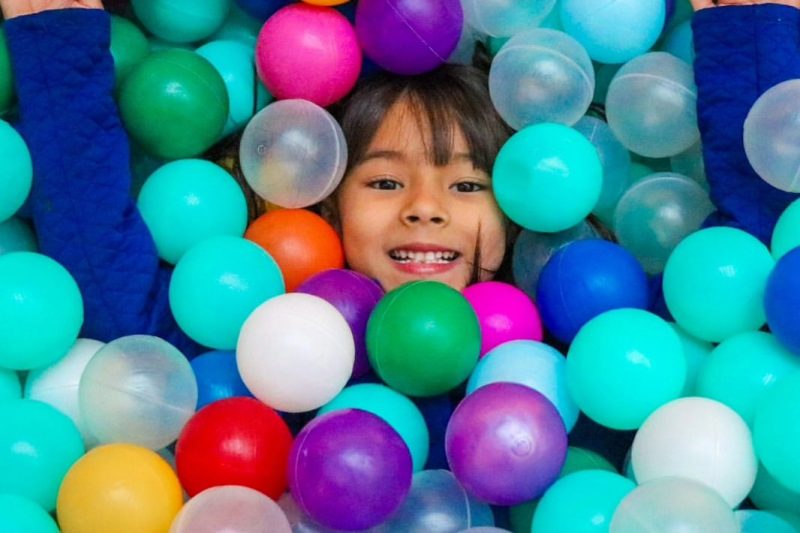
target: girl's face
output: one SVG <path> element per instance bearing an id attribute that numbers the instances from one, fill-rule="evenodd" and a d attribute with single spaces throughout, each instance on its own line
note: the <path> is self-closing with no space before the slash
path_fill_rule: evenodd
<path id="1" fill-rule="evenodd" d="M 440 281 L 460 290 L 468 284 L 473 274 L 477 247 L 480 246 L 480 279 L 490 279 L 502 262 L 506 246 L 505 222 L 492 193 L 490 175 L 473 167 L 466 142 L 460 131 L 454 132 L 452 157 L 446 166 L 435 166 L 430 160 L 430 134 L 419 127 L 420 122 L 402 99 L 390 109 L 377 131 L 363 159 L 344 179 L 337 193 L 338 209 L 345 254 L 349 267 L 375 279 L 388 291 L 412 280 L 426 279 Z"/>

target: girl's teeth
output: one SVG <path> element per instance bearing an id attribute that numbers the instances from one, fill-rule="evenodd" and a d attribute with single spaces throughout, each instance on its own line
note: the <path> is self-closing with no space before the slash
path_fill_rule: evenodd
<path id="1" fill-rule="evenodd" d="M 443 252 L 439 251 L 435 252 L 431 251 L 425 252 L 417 252 L 402 250 L 396 250 L 390 254 L 396 260 L 403 262 L 428 263 L 448 263 L 454 260 L 457 254 L 454 252 Z"/>

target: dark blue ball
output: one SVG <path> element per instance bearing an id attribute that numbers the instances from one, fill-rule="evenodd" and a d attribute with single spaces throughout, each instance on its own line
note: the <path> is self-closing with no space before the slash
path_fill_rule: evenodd
<path id="1" fill-rule="evenodd" d="M 561 342 L 569 343 L 585 323 L 603 312 L 620 308 L 630 308 L 647 309 L 649 302 L 649 286 L 647 277 L 641 265 L 633 255 L 622 247 L 612 242 L 596 239 L 587 239 L 573 242 L 561 248 L 548 261 L 542 271 L 537 285 L 536 302 L 545 328 Z"/>
<path id="2" fill-rule="evenodd" d="M 281 8 L 292 3 L 295 3 L 295 0 L 235 0 L 237 5 L 245 12 L 251 16 L 261 21 L 264 21 Z"/>
<path id="3" fill-rule="evenodd" d="M 253 397 L 241 379 L 236 363 L 235 352 L 231 351 L 211 351 L 195 357 L 190 363 L 196 377 L 198 388 L 197 410 L 214 401 L 232 397 L 243 396 Z"/>
<path id="4" fill-rule="evenodd" d="M 785 254 L 776 264 L 767 281 L 764 302 L 767 322 L 771 331 L 778 341 L 791 351 L 800 355 L 800 246 Z"/>

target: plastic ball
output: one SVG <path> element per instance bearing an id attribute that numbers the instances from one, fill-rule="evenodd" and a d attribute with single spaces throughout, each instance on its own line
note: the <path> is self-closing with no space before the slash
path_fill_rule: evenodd
<path id="1" fill-rule="evenodd" d="M 651 480 L 666 477 L 681 477 L 695 480 L 709 486 L 721 495 L 732 508 L 741 503 L 750 491 L 756 478 L 757 462 L 753 447 L 751 432 L 746 423 L 736 412 L 719 402 L 708 398 L 691 397 L 678 399 L 660 407 L 646 419 L 637 432 L 632 445 L 631 461 L 638 483 L 646 483 Z"/>
<path id="2" fill-rule="evenodd" d="M 207 43 L 198 48 L 196 52 L 208 60 L 220 74 L 227 88 L 229 113 L 221 136 L 225 137 L 242 129 L 257 111 L 263 108 L 272 98 L 258 78 L 253 66 L 254 56 L 253 46 L 244 43 L 227 40 L 216 40 Z"/>
<path id="3" fill-rule="evenodd" d="M 4 369 L 0 368 L 0 401 L 15 399 L 20 399 L 22 395 L 22 388 L 19 375 L 15 370 Z"/>
<path id="4" fill-rule="evenodd" d="M 703 367 L 707 362 L 714 347 L 712 343 L 698 339 L 690 335 L 673 322 L 669 322 L 679 336 L 683 349 L 687 364 L 687 374 L 682 396 L 693 396 L 697 395 L 697 383 L 699 375 Z"/>
<path id="5" fill-rule="evenodd" d="M 274 410 L 254 398 L 228 398 L 211 403 L 196 413 L 185 426 L 176 444 L 175 455 L 178 475 L 185 490 L 191 497 L 210 487 L 224 485 L 240 485 L 257 490 L 276 500 L 287 488 L 287 464 L 292 441 L 292 436 L 285 422 Z"/>
<path id="6" fill-rule="evenodd" d="M 311 5 L 322 6 L 335 6 L 347 3 L 350 0 L 302 0 L 303 2 Z"/>
<path id="7" fill-rule="evenodd" d="M 795 148 L 800 137 L 800 129 L 795 118 L 794 105 L 800 93 L 800 80 L 790 79 L 768 89 L 754 102 L 745 120 L 743 133 L 745 154 L 753 169 L 762 179 L 775 188 L 790 192 L 800 192 L 800 179 L 797 172 L 800 167 L 800 152 Z"/>
<path id="8" fill-rule="evenodd" d="M 230 397 L 252 396 L 240 377 L 236 362 L 236 357 L 234 351 L 211 351 L 200 355 L 191 360 L 190 364 L 194 373 L 198 387 L 197 410 L 213 402 Z"/>
<path id="9" fill-rule="evenodd" d="M 52 365 L 29 372 L 25 384 L 24 398 L 40 401 L 51 405 L 69 417 L 73 421 L 80 432 L 87 449 L 97 444 L 97 439 L 89 430 L 80 409 L 79 392 L 80 379 L 91 358 L 106 344 L 92 339 L 79 338 L 64 357 Z"/>
<path id="10" fill-rule="evenodd" d="M 560 414 L 546 397 L 531 388 L 514 383 L 493 383 L 480 388 L 462 400 L 448 422 L 445 438 L 445 448 L 448 462 L 453 473 L 466 490 L 481 500 L 494 505 L 514 505 L 540 496 L 556 479 L 564 463 L 567 449 L 567 435 Z"/>
<path id="11" fill-rule="evenodd" d="M 771 331 L 782 345 L 795 354 L 800 354 L 800 335 L 798 331 L 796 319 L 800 314 L 800 278 L 798 278 L 798 272 L 800 268 L 800 246 L 787 253 L 779 259 L 773 270 L 769 275 L 764 296 L 764 304 L 766 319 Z"/>
<path id="12" fill-rule="evenodd" d="M 690 65 L 694 63 L 695 56 L 693 46 L 693 36 L 691 24 L 691 20 L 687 20 L 675 26 L 664 35 L 660 49 L 675 56 Z"/>
<path id="13" fill-rule="evenodd" d="M 60 533 L 56 523 L 45 510 L 30 499 L 11 494 L 0 494 L 0 526 L 4 531 L 24 533 L 28 532 L 39 533 Z"/>
<path id="14" fill-rule="evenodd" d="M 686 377 L 686 362 L 678 335 L 664 320 L 646 311 L 635 309 L 616 309 L 602 314 L 589 321 L 578 333 L 570 346 L 567 358 L 567 388 L 581 410 L 594 421 L 612 429 L 627 430 L 638 428 L 654 410 L 681 395 Z"/>
<path id="15" fill-rule="evenodd" d="M 111 533 L 121 533 L 133 531 L 166 531 L 183 504 L 182 490 L 177 477 L 166 461 L 153 451 L 135 445 L 119 443 L 101 446 L 93 449 L 75 463 L 65 477 L 58 494 L 57 513 L 59 524 L 63 531 L 101 531 Z"/>
<path id="16" fill-rule="evenodd" d="M 538 311 L 532 301 L 524 292 L 509 284 L 493 281 L 487 281 L 474 284 L 464 289 L 463 294 L 473 308 L 479 321 L 481 329 L 481 356 L 503 343 L 515 340 L 526 340 L 542 341 L 542 326 Z"/>
<path id="17" fill-rule="evenodd" d="M 486 354 L 473 371 L 467 384 L 467 394 L 471 394 L 476 390 L 491 383 L 510 382 L 527 386 L 544 395 L 557 409 L 568 433 L 574 426 L 579 414 L 578 407 L 568 393 L 566 383 L 566 360 L 558 350 L 541 342 L 522 340 L 501 344 Z"/>
<path id="18" fill-rule="evenodd" d="M 791 422 L 800 416 L 800 372 L 796 372 L 783 378 L 766 392 L 757 406 L 753 428 L 753 440 L 757 456 L 767 470 L 781 485 L 794 492 L 800 492 L 800 458 L 795 452 L 800 442 L 800 426 Z"/>
<path id="19" fill-rule="evenodd" d="M 30 252 L 13 252 L 0 255 L 0 367 L 19 370 L 38 368 L 50 365 L 65 355 L 77 338 L 79 330 L 83 322 L 83 302 L 78 285 L 66 269 L 54 260 L 44 255 Z"/>
<path id="20" fill-rule="evenodd" d="M 511 220 L 531 231 L 556 232 L 565 230 L 577 224 L 590 213 L 597 203 L 602 185 L 602 168 L 597 152 L 592 144 L 582 135 L 573 129 L 559 124 L 544 123 L 530 126 L 514 134 L 503 146 L 497 156 L 493 169 L 493 190 L 500 207 Z"/>
<path id="21" fill-rule="evenodd" d="M 475 313 L 467 300 L 455 289 L 436 281 L 414 281 L 401 286 L 387 294 L 378 304 L 369 319 L 366 340 L 370 363 L 379 377 L 391 387 L 402 393 L 413 396 L 431 396 L 444 393 L 456 387 L 466 379 L 478 360 L 480 348 L 480 328 Z"/>
<path id="22" fill-rule="evenodd" d="M 261 197 L 278 206 L 292 208 L 306 207 L 319 202 L 333 192 L 343 177 L 347 162 L 347 150 L 343 132 L 336 121 L 326 110 L 307 100 L 283 100 L 272 103 L 257 113 L 250 121 L 244 131 L 239 149 L 242 172 L 251 188 Z"/>
<path id="23" fill-rule="evenodd" d="M 279 266 L 284 277 L 287 292 L 295 291 L 303 282 L 314 275 L 327 270 L 344 268 L 344 255 L 341 240 L 335 229 L 325 219 L 309 210 L 299 209 L 279 209 L 265 213 L 251 223 L 245 234 L 246 238 L 256 243 L 266 250 Z"/>
<path id="24" fill-rule="evenodd" d="M 0 167 L 0 189 L 4 190 L 0 199 L 0 222 L 7 220 L 20 209 L 30 193 L 33 175 L 32 162 L 27 146 L 20 134 L 7 122 L 0 120 L 0 159 L 3 163 Z"/>
<path id="25" fill-rule="evenodd" d="M 536 300 L 546 330 L 563 342 L 570 342 L 584 325 L 591 319 L 606 311 L 622 308 L 646 309 L 649 304 L 649 287 L 647 278 L 641 265 L 627 250 L 614 243 L 599 239 L 588 239 L 574 242 L 562 247 L 552 256 L 542 271 L 537 285 Z"/>
<path id="26" fill-rule="evenodd" d="M 775 514 L 766 511 L 752 510 L 737 510 L 734 513 L 741 528 L 741 533 L 794 533 L 797 531 L 791 524 Z"/>
<path id="27" fill-rule="evenodd" d="M 360 0 L 357 5 L 355 26 L 360 44 L 366 56 L 386 70 L 403 75 L 415 75 L 432 70 L 446 61 L 458 43 L 463 28 L 463 13 L 460 0 L 430 0 L 423 2 L 412 0 Z"/>
<path id="28" fill-rule="evenodd" d="M 657 479 L 640 485 L 624 497 L 614 514 L 609 529 L 610 533 L 627 533 L 637 531 L 681 531 L 727 533 L 740 533 L 739 525 L 730 506 L 716 491 L 702 483 L 690 479 L 673 477 Z"/>
<path id="29" fill-rule="evenodd" d="M 619 200 L 614 216 L 614 231 L 619 243 L 632 253 L 640 262 L 648 274 L 656 274 L 662 272 L 669 256 L 680 241 L 700 228 L 703 222 L 715 209 L 706 191 L 694 181 L 681 175 L 670 173 L 656 173 L 633 184 Z"/>
<path id="30" fill-rule="evenodd" d="M 228 172 L 218 165 L 209 161 L 198 159 L 185 159 L 167 163 L 154 172 L 145 182 L 138 195 L 137 206 L 154 240 L 160 257 L 174 265 L 189 248 L 207 238 L 222 235 L 242 237 L 247 223 L 247 204 L 242 189 Z"/>
<path id="31" fill-rule="evenodd" d="M 427 460 L 430 446 L 428 428 L 421 412 L 411 400 L 399 393 L 381 384 L 365 383 L 347 387 L 332 400 L 320 408 L 316 416 L 321 416 L 327 413 L 344 409 L 360 409 L 371 413 L 379 417 L 389 424 L 401 437 L 411 453 L 414 472 L 422 470 Z"/>
<path id="32" fill-rule="evenodd" d="M 13 72 L 11 66 L 11 61 L 6 38 L 4 30 L 0 30 L 0 112 L 5 113 L 13 104 L 15 100 L 15 93 Z"/>
<path id="33" fill-rule="evenodd" d="M 741 230 L 724 227 L 702 229 L 688 236 L 678 244 L 668 259 L 664 269 L 663 284 L 664 297 L 670 312 L 681 327 L 699 339 L 718 342 L 741 332 L 759 329 L 766 321 L 764 310 L 764 294 L 768 276 L 773 268 L 774 262 L 767 248 L 753 236 Z"/>
<path id="34" fill-rule="evenodd" d="M 562 0 L 559 4 L 562 23 L 565 31 L 582 44 L 593 59 L 602 63 L 624 63 L 649 50 L 659 37 L 665 23 L 665 0 L 628 0 L 608 2 L 598 2 L 594 0 Z"/>
<path id="35" fill-rule="evenodd" d="M 352 378 L 360 377 L 369 372 L 370 368 L 366 345 L 366 335 L 368 319 L 377 304 L 384 295 L 384 291 L 378 283 L 372 279 L 355 271 L 334 269 L 318 273 L 308 279 L 297 288 L 297 292 L 305 293 L 320 297 L 333 305 L 344 317 L 350 327 L 355 343 L 355 357 Z"/>
<path id="36" fill-rule="evenodd" d="M 194 52 L 177 48 L 154 51 L 132 69 L 121 83 L 118 100 L 122 119 L 129 135 L 149 154 L 166 159 L 195 157 L 207 150 L 219 137 L 225 125 L 229 111 L 227 91 L 223 79 L 214 67 L 205 58 Z"/>
<path id="37" fill-rule="evenodd" d="M 197 384 L 189 363 L 181 352 L 167 342 L 157 337 L 142 335 L 132 335 L 109 342 L 94 355 L 86 366 L 80 379 L 79 393 L 80 411 L 88 429 L 101 443 L 126 442 L 156 450 L 166 446 L 174 441 L 189 418 L 193 415 L 197 401 Z"/>
<path id="38" fill-rule="evenodd" d="M 625 64 L 616 74 L 609 87 L 606 99 L 606 112 L 608 123 L 617 138 L 630 150 L 646 157 L 657 158 L 672 156 L 690 148 L 699 138 L 696 109 L 696 88 L 691 66 L 666 52 L 651 52 L 638 57 Z"/>
<path id="39" fill-rule="evenodd" d="M 212 533 L 222 531 L 235 531 L 239 533 L 256 533 L 260 531 L 268 531 L 272 533 L 291 533 L 291 528 L 285 515 L 277 503 L 258 491 L 247 487 L 230 485 L 209 488 L 192 497 L 183 507 L 177 515 L 170 528 L 170 533 Z"/>
<path id="40" fill-rule="evenodd" d="M 131 4 L 138 19 L 150 32 L 167 41 L 178 43 L 187 43 L 201 40 L 213 34 L 223 22 L 230 7 L 230 0 L 207 0 L 201 3 L 190 0 L 131 0 Z"/>
<path id="41" fill-rule="evenodd" d="M 260 30 L 263 25 L 264 19 L 259 19 L 252 16 L 240 8 L 235 1 L 226 19 L 218 30 L 209 38 L 209 42 L 214 41 L 232 41 L 244 44 L 247 48 L 252 57 L 257 40 L 257 36 Z M 263 91 L 265 96 L 269 96 L 262 84 L 257 90 L 260 94 Z M 254 62 L 251 62 L 250 67 L 253 76 L 256 76 L 254 66 Z M 263 4 L 263 0 L 254 0 Z"/>
<path id="42" fill-rule="evenodd" d="M 774 228 L 770 245 L 772 254 L 776 261 L 792 249 L 800 246 L 800 198 L 789 204 L 778 219 Z M 0 232 L 2 232 L 2 224 L 0 224 Z"/>
<path id="43" fill-rule="evenodd" d="M 351 375 L 354 362 L 355 346 L 350 327 L 340 312 L 331 304 L 319 297 L 301 293 L 290 293 L 273 298 L 256 308 L 243 324 L 236 349 L 237 363 L 242 379 L 254 396 L 273 408 L 288 412 L 303 412 L 318 408 L 336 396 L 344 387 Z"/>
<path id="44" fill-rule="evenodd" d="M 531 531 L 546 533 L 558 533 L 566 531 L 576 532 L 593 530 L 598 531 L 608 526 L 615 511 L 621 500 L 637 486 L 634 482 L 616 473 L 600 470 L 585 470 L 568 475 L 556 481 L 547 491 L 541 499 L 534 515 Z"/>
<path id="45" fill-rule="evenodd" d="M 38 401 L 17 399 L 0 402 L 0 420 L 4 421 L 0 427 L 0 494 L 7 493 L 31 499 L 47 511 L 52 511 L 56 505 L 56 499 L 62 480 L 70 468 L 85 452 L 79 432 L 71 420 L 51 406 Z"/>
<path id="46" fill-rule="evenodd" d="M 462 5 L 466 22 L 481 33 L 495 37 L 511 36 L 523 30 L 535 27 L 546 18 L 556 4 L 555 0 L 526 0 L 510 3 L 504 0 L 463 0 Z"/>
<path id="47" fill-rule="evenodd" d="M 365 529 L 382 523 L 397 510 L 410 490 L 412 477 L 412 460 L 408 449 L 399 435 L 389 424 L 371 413 L 356 409 L 348 409 L 329 413 L 313 420 L 301 430 L 292 448 L 289 463 L 289 480 L 291 492 L 301 509 L 321 525 L 332 528 L 350 530 Z"/>
<path id="48" fill-rule="evenodd" d="M 133 22 L 126 18 L 116 15 L 111 15 L 111 39 L 110 50 L 114 63 L 115 78 L 118 85 L 134 66 L 141 62 L 149 54 L 149 45 L 147 37 Z"/>
<path id="49" fill-rule="evenodd" d="M 526 230 L 522 230 L 517 237 L 513 247 L 512 264 L 513 277 L 515 285 L 527 293 L 531 298 L 535 299 L 538 282 L 542 270 L 555 252 L 573 241 L 600 238 L 599 234 L 592 225 L 585 221 L 582 221 L 576 225 L 560 232 L 552 233 L 537 233 Z"/>
<path id="50" fill-rule="evenodd" d="M 38 247 L 36 237 L 30 225 L 22 219 L 18 217 L 12 217 L 0 223 L 0 255 L 16 251 L 38 252 Z"/>
<path id="51" fill-rule="evenodd" d="M 270 17 L 260 31 L 255 52 L 257 71 L 269 91 L 278 99 L 305 99 L 323 107 L 329 106 L 349 93 L 357 81 L 362 66 L 362 57 L 355 30 L 347 18 L 334 9 L 295 3 L 281 9 Z"/>
<path id="52" fill-rule="evenodd" d="M 180 328 L 200 344 L 217 349 L 233 349 L 236 345 L 240 330 L 245 320 L 258 305 L 275 296 L 284 293 L 284 281 L 278 266 L 268 253 L 256 244 L 243 238 L 228 236 L 216 236 L 198 243 L 183 254 L 172 275 L 169 291 L 169 299 L 172 312 Z"/>
<path id="53" fill-rule="evenodd" d="M 792 491 L 785 487 L 772 476 L 760 462 L 759 465 L 755 483 L 748 497 L 757 508 L 762 509 L 767 509 L 775 511 L 789 511 L 793 512 L 800 507 L 800 491 L 796 492 Z"/>
<path id="54" fill-rule="evenodd" d="M 698 141 L 686 150 L 675 155 L 670 158 L 670 167 L 673 172 L 686 176 L 693 180 L 706 191 L 709 187 L 705 170 L 705 165 L 702 150 L 702 144 Z"/>
<path id="55" fill-rule="evenodd" d="M 492 103 L 502 117 L 509 125 L 518 130 L 533 124 L 550 122 L 571 125 L 578 121 L 591 104 L 594 87 L 594 71 L 588 55 L 579 43 L 564 33 L 550 29 L 536 28 L 514 35 L 499 51 L 492 62 L 489 79 L 489 86 Z"/>

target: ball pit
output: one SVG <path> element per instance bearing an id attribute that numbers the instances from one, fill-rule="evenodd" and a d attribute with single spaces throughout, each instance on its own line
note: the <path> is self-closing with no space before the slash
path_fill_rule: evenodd
<path id="1" fill-rule="evenodd" d="M 0 120 L 0 155 L 2 163 L 0 167 L 0 188 L 4 191 L 0 201 L 0 222 L 7 220 L 17 212 L 24 203 L 30 192 L 32 184 L 33 173 L 31 157 L 25 142 L 19 133 L 7 122 Z"/>

